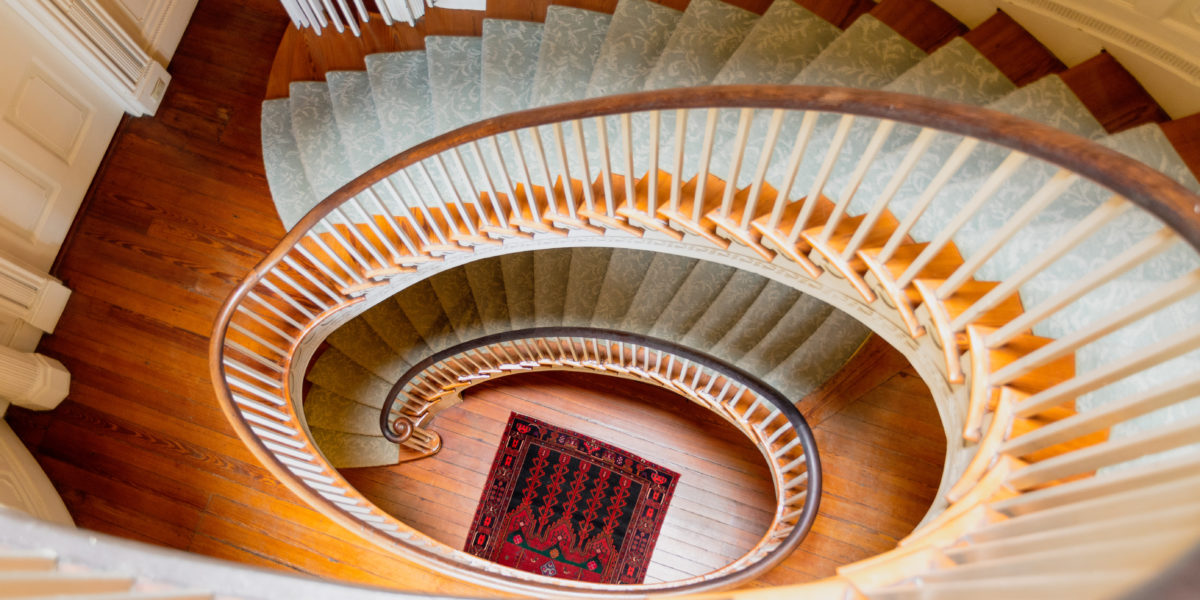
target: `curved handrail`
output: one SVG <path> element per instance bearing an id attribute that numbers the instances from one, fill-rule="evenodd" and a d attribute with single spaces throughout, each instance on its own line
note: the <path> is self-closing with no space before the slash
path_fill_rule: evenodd
<path id="1" fill-rule="evenodd" d="M 393 385 L 380 412 L 381 434 L 397 444 L 406 440 L 394 434 L 393 423 L 398 418 L 418 421 L 413 427 L 427 426 L 424 415 L 403 416 L 396 405 L 397 399 L 416 378 L 441 363 L 480 348 L 488 349 L 511 341 L 580 340 L 584 342 L 577 355 L 574 346 L 569 353 L 582 365 L 577 369 L 597 372 L 587 366 L 591 363 L 600 368 L 621 362 L 606 345 L 606 357 L 597 357 L 587 341 L 629 345 L 629 353 L 616 368 L 627 374 L 640 375 L 641 380 L 679 392 L 686 389 L 692 397 L 704 400 L 710 410 L 718 411 L 744 426 L 744 431 L 760 448 L 768 462 L 776 488 L 777 504 L 772 525 L 759 544 L 745 556 L 716 571 L 721 572 L 735 565 L 751 562 L 754 566 L 739 572 L 739 579 L 748 579 L 769 571 L 785 559 L 803 540 L 816 520 L 822 489 L 821 462 L 813 433 L 794 403 L 773 387 L 742 369 L 711 356 L 666 340 L 615 330 L 586 327 L 535 327 L 492 334 L 465 341 L 428 356 L 407 370 Z M 679 375 L 666 379 L 653 377 L 657 372 L 627 368 L 632 364 L 650 360 L 648 352 L 637 358 L 640 349 L 649 349 L 681 360 Z M 721 379 L 738 383 L 736 392 L 711 394 L 699 388 L 705 384 L 710 389 Z M 764 401 L 768 404 L 766 416 L 757 419 L 758 426 L 745 423 Z M 769 433 L 763 430 L 780 415 L 784 417 L 785 425 L 777 426 Z M 554 347 L 549 342 L 537 357 L 543 358 L 553 354 Z M 791 441 L 797 439 L 801 449 L 799 457 L 789 455 L 796 444 Z M 782 468 L 777 461 L 783 456 L 792 468 Z M 428 402 L 421 410 L 426 414 L 434 412 Z M 805 477 L 805 485 L 801 489 L 794 480 Z M 786 438 L 781 435 L 789 429 L 796 437 Z M 792 508 L 797 499 L 804 502 L 800 509 Z M 792 475 L 797 467 L 803 467 L 802 475 Z M 694 379 L 698 382 L 688 387 L 686 379 Z M 613 362 L 600 363 L 605 358 Z"/>
<path id="2" fill-rule="evenodd" d="M 1177 235 L 1200 249 L 1200 223 L 1189 216 L 1200 211 L 1200 198 L 1147 166 L 1081 138 L 1008 114 L 905 95 L 861 90 L 780 86 L 734 86 L 702 89 L 671 90 L 596 99 L 506 115 L 461 128 L 395 156 L 338 190 L 304 217 L 228 298 L 214 327 L 210 368 L 224 412 L 254 453 L 293 490 L 343 524 L 363 528 L 375 539 L 402 538 L 405 553 L 469 578 L 486 573 L 511 589 L 564 594 L 677 592 L 710 589 L 729 580 L 666 587 L 649 585 L 616 588 L 556 586 L 484 565 L 465 565 L 378 513 L 320 458 L 296 412 L 288 378 L 293 357 L 316 327 L 411 267 L 413 256 L 398 256 L 396 245 L 413 246 L 408 233 L 422 238 L 421 260 L 446 252 L 471 251 L 464 244 L 482 243 L 474 227 L 487 223 L 486 198 L 499 211 L 502 196 L 511 203 L 513 220 L 523 216 L 515 198 L 523 195 L 536 222 L 540 198 L 527 173 L 494 189 L 476 143 L 506 133 L 519 149 L 516 132 L 543 126 L 554 128 L 562 151 L 561 124 L 579 127 L 580 119 L 619 115 L 627 145 L 630 113 L 708 108 L 712 124 L 716 108 L 768 108 L 777 111 L 800 111 L 871 117 L 979 139 L 1059 168 L 1069 176 L 1052 180 L 1056 185 L 1080 175 L 1118 194 L 1114 203 L 1129 201 L 1166 222 L 1169 228 L 1120 267 L 1141 264 Z M 1007 344 L 1030 323 L 1016 318 L 998 333 L 979 318 L 998 298 L 974 306 L 969 318 L 948 312 L 942 303 L 979 265 L 954 271 L 957 284 L 935 288 L 908 273 L 894 278 L 860 247 L 865 226 L 839 255 L 825 247 L 846 207 L 839 205 L 827 223 L 807 222 L 823 185 L 818 181 L 808 199 L 793 201 L 785 190 L 775 207 L 805 205 L 790 232 L 776 232 L 777 213 L 760 233 L 815 280 L 828 272 L 855 284 L 861 314 L 896 308 L 915 339 L 932 327 L 946 357 L 947 383 L 970 382 L 966 440 L 981 440 L 976 457 L 951 494 L 952 506 L 905 541 L 913 549 L 964 523 L 967 511 L 994 497 L 1001 484 L 1033 489 L 1061 471 L 1096 463 L 1091 455 L 1071 454 L 1072 462 L 1019 468 L 1018 462 L 996 460 L 1005 452 L 1042 447 L 1062 437 L 1062 427 L 1032 443 L 1028 438 L 1012 438 L 1012 418 L 1035 415 L 1081 393 L 1151 367 L 1196 347 L 1195 336 L 1174 337 L 1144 360 L 1119 361 L 1098 376 L 1058 375 L 1057 385 L 1026 398 L 1008 384 L 1128 321 L 1108 319 L 1066 343 L 1022 350 L 1007 374 L 989 362 L 988 353 Z M 371 187 L 425 160 L 444 170 L 443 157 L 463 170 L 460 148 L 474 155 L 484 175 L 468 203 L 442 200 L 441 213 L 420 201 L 401 215 L 389 214 Z M 703 177 L 690 218 L 673 207 L 667 214 L 634 206 L 616 229 L 656 229 L 680 240 L 685 232 L 723 249 L 730 241 L 700 229 Z M 1150 314 L 1193 291 L 1193 281 L 1181 277 L 1138 308 L 1137 315 Z M 441 223 L 454 230 L 454 207 L 474 241 L 425 245 L 425 236 L 444 238 Z M 1187 380 L 1165 393 L 1138 396 L 1140 414 L 1190 388 Z M 1070 422 L 1074 431 L 1121 421 L 1106 414 Z M 743 225 L 755 215 L 727 192 L 718 218 L 728 217 L 733 205 L 745 210 Z M 915 317 L 905 306 L 918 290 L 932 315 Z M 604 162 L 605 192 L 611 222 L 614 177 Z M 880 281 L 868 283 L 849 259 L 861 259 Z M 373 217 L 357 203 L 359 197 L 376 202 L 384 217 Z M 341 208 L 354 206 L 367 220 L 349 221 Z M 823 269 L 809 261 L 808 247 L 826 256 Z M 577 229 L 589 226 L 576 218 L 576 204 L 566 205 Z M 559 190 L 547 180 L 544 190 L 555 204 Z M 829 230 L 811 240 L 806 228 L 824 226 Z M 569 200 L 577 183 L 570 180 L 560 192 Z M 872 305 L 876 292 L 891 300 L 889 306 Z M 970 356 L 969 371 L 957 373 L 959 359 Z M 960 354 L 958 336 L 970 335 L 970 345 Z M 500 229 L 517 230 L 499 212 Z M 632 201 L 632 177 L 625 179 L 625 196 Z M 547 215 L 562 218 L 558 204 L 549 205 Z M 767 262 L 775 252 L 752 247 Z M 802 253 L 795 245 L 802 232 L 806 245 Z M 538 135 L 533 145 L 545 167 Z M 509 167 L 501 161 L 500 176 L 507 178 Z M 1052 186 L 1039 202 L 1055 198 Z M 389 251 L 396 265 L 383 265 Z M 590 187 L 579 190 L 590 202 Z M 900 230 L 891 239 L 907 239 Z M 1069 294 L 1054 301 L 1074 301 Z"/>

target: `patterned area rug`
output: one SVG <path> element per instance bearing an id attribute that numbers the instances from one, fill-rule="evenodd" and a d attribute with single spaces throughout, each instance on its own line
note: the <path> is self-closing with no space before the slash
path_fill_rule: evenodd
<path id="1" fill-rule="evenodd" d="M 606 583 L 634 584 L 643 582 L 661 526 L 679 474 L 624 451 L 581 434 L 513 413 L 504 432 L 467 539 L 465 552 L 508 566 L 551 577 Z"/>

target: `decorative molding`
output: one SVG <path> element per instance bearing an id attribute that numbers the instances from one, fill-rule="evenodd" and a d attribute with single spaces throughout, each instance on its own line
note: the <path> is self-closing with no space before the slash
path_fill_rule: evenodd
<path id="1" fill-rule="evenodd" d="M 17 436 L 6 423 L 0 420 L 0 507 L 11 507 L 41 520 L 65 526 L 73 526 L 73 522 L 62 500 L 49 480 Z"/>
<path id="2" fill-rule="evenodd" d="M 23 160 L 0 147 L 0 187 L 12 201 L 11 206 L 24 206 L 33 209 L 26 213 L 18 213 L 10 209 L 4 214 L 0 214 L 0 227 L 7 229 L 24 241 L 35 242 L 40 238 L 40 234 L 47 221 L 49 210 L 54 204 L 61 190 L 60 185 Z"/>
<path id="3" fill-rule="evenodd" d="M 60 282 L 46 274 L 40 274 L 25 268 L 13 261 L 0 255 L 0 312 L 12 315 L 46 333 L 52 333 L 70 295 L 71 291 Z"/>
<path id="4" fill-rule="evenodd" d="M 68 165 L 72 164 L 81 144 L 89 129 L 95 111 L 75 90 L 50 74 L 35 58 L 29 66 L 5 115 L 5 119 L 30 138 L 41 145 Z M 69 125 L 72 120 L 76 124 L 72 131 L 52 132 L 47 129 Z M 76 113 L 73 119 L 70 112 L 73 108 Z"/>
<path id="5" fill-rule="evenodd" d="M 15 405 L 34 410 L 52 410 L 65 398 L 69 390 L 70 374 L 58 361 L 39 354 L 22 352 L 0 345 L 0 397 Z"/>
<path id="6" fill-rule="evenodd" d="M 1125 3 L 1088 1 L 1081 3 L 1068 0 L 1004 0 L 1009 4 L 1049 17 L 1078 29 L 1103 41 L 1132 51 L 1159 65 L 1194 85 L 1200 86 L 1200 43 L 1195 36 L 1200 30 L 1169 18 L 1155 18 L 1138 11 L 1136 6 L 1124 6 Z M 1191 7 L 1192 16 L 1200 16 L 1200 2 Z M 1177 43 L 1172 43 L 1172 38 L 1180 38 Z"/>
<path id="7" fill-rule="evenodd" d="M 171 78 L 163 66 L 155 60 L 94 0 L 8 0 L 13 7 L 47 38 L 56 42 L 80 69 L 104 88 L 134 116 L 153 115 L 160 103 Z"/>

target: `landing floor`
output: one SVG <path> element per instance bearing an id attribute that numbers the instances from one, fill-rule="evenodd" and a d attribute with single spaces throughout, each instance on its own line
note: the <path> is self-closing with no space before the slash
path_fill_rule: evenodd
<path id="1" fill-rule="evenodd" d="M 470 388 L 463 403 L 439 415 L 432 426 L 443 435 L 444 450 L 433 458 L 396 466 L 342 470 L 347 479 L 381 507 L 438 540 L 456 548 L 462 547 L 509 413 L 519 412 L 611 443 L 681 473 L 678 488 L 653 557 L 647 582 L 679 579 L 708 572 L 739 558 L 759 540 L 769 524 L 774 504 L 773 490 L 762 456 L 746 438 L 721 419 L 672 392 L 633 381 L 588 374 L 546 373 L 514 376 Z M 940 475 L 945 442 L 934 406 L 922 382 L 906 369 L 856 400 L 845 400 L 817 416 L 815 432 L 824 465 L 825 491 L 817 523 L 809 538 L 793 556 L 759 582 L 773 584 L 803 582 L 833 574 L 834 567 L 890 549 L 921 519 L 933 498 Z"/>

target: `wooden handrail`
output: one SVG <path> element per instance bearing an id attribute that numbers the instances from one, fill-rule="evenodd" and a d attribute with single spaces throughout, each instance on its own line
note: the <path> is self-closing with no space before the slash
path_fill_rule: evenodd
<path id="1" fill-rule="evenodd" d="M 372 508 L 358 505 L 364 500 L 325 463 L 322 473 L 342 495 L 332 499 L 328 493 L 318 493 L 301 481 L 268 445 L 279 447 L 279 435 L 268 432 L 277 442 L 268 442 L 247 423 L 226 378 L 226 349 L 231 327 L 243 338 L 272 351 L 275 357 L 252 357 L 272 370 L 270 387 L 279 389 L 278 398 L 260 389 L 256 392 L 277 402 L 289 418 L 303 421 L 288 390 L 287 374 L 295 357 L 317 325 L 359 301 L 379 281 L 352 268 L 356 259 L 361 270 L 370 265 L 337 229 L 341 206 L 354 202 L 373 185 L 424 160 L 502 133 L 519 145 L 516 132 L 568 122 L 577 127 L 580 119 L 620 115 L 626 145 L 629 115 L 645 111 L 707 109 L 711 116 L 719 108 L 760 108 L 820 112 L 876 118 L 981 140 L 1011 150 L 1010 158 L 1024 160 L 1021 154 L 1057 167 L 1072 178 L 1081 176 L 1124 198 L 1165 222 L 1172 232 L 1195 249 L 1200 248 L 1200 222 L 1191 215 L 1200 212 L 1200 198 L 1162 174 L 1115 151 L 1049 127 L 1003 113 L 900 94 L 853 89 L 781 86 L 733 86 L 659 91 L 595 99 L 510 114 L 476 123 L 446 134 L 392 157 L 338 190 L 307 214 L 271 253 L 258 264 L 222 307 L 213 331 L 210 368 L 223 410 L 252 451 L 293 490 L 343 524 L 366 531 L 367 536 L 387 544 L 391 538 L 362 526 L 367 516 L 393 528 L 399 526 Z M 1006 422 L 1000 422 L 995 403 L 1007 384 L 991 382 L 992 372 L 1046 344 L 1027 335 L 1002 347 L 982 343 L 997 324 L 982 320 L 994 306 L 1011 312 L 1011 302 L 1001 305 L 995 295 L 972 310 L 975 298 L 989 290 L 969 286 L 975 265 L 962 266 L 953 245 L 937 248 L 937 256 L 927 256 L 912 285 L 896 285 L 895 279 L 914 275 L 888 272 L 888 256 L 881 259 L 860 248 L 876 222 L 887 224 L 891 214 L 877 212 L 865 227 L 847 229 L 857 218 L 842 218 L 846 203 L 834 211 L 842 224 L 808 219 L 819 213 L 820 193 L 827 168 L 809 197 L 782 209 L 791 199 L 786 192 L 776 199 L 769 227 L 764 227 L 749 210 L 739 218 L 742 224 L 753 222 L 759 233 L 739 232 L 733 237 L 756 252 L 761 262 L 769 262 L 777 251 L 814 280 L 827 272 L 854 285 L 845 297 L 857 294 L 856 310 L 880 314 L 894 307 L 900 314 L 892 321 L 905 323 L 910 335 L 917 338 L 932 326 L 946 360 L 946 388 L 960 381 L 970 383 L 970 405 L 964 438 L 974 442 L 992 415 L 986 447 L 1000 448 L 1013 432 Z M 605 162 L 604 183 L 608 214 L 599 212 L 586 218 L 623 231 L 658 230 L 679 241 L 685 232 L 695 234 L 697 242 L 724 248 L 731 242 L 705 228 L 701 221 L 730 216 L 745 207 L 722 186 L 735 186 L 710 176 L 687 186 L 650 170 L 652 186 L 667 185 L 658 198 L 677 197 L 685 186 L 687 210 L 646 212 L 635 197 L 644 182 L 635 182 L 626 147 L 626 175 L 610 173 Z M 296 333 L 279 332 L 279 340 L 269 341 L 232 322 L 246 298 L 267 276 L 287 277 L 281 266 L 300 270 L 297 260 L 319 261 L 318 255 L 328 256 L 332 267 L 323 267 L 337 292 L 326 293 L 333 303 L 323 301 L 296 326 Z M 999 456 L 990 451 L 978 454 L 954 489 L 955 506 L 909 539 L 911 550 L 936 552 L 934 544 L 943 543 L 978 523 L 978 509 L 1002 492 L 1008 475 L 1022 462 L 1015 457 Z M 682 583 L 678 585 L 596 586 L 551 585 L 510 574 L 499 568 L 462 564 L 444 552 L 430 550 L 420 544 L 402 544 L 403 552 L 470 580 L 524 592 L 581 595 L 603 594 L 638 595 L 655 592 L 692 592 L 710 589 L 741 578 L 734 577 Z M 512 214 L 512 220 L 537 221 L 537 202 L 548 202 L 548 218 L 580 229 L 573 204 L 560 214 L 553 189 L 516 181 L 514 187 L 527 197 L 532 215 Z M 400 225 L 415 228 L 455 227 L 449 213 L 426 213 L 418 219 L 406 218 Z M 868 565 L 844 571 L 851 578 L 861 571 L 863 585 L 871 586 L 895 573 Z M 1200 340 L 1186 335 L 1161 353 L 1162 359 L 1195 349 Z M 309 438 L 288 438 L 292 455 L 320 456 Z M 912 310 L 913 301 L 928 301 L 935 318 L 922 324 Z M 1100 385 L 1119 374 L 1143 368 L 1135 361 L 1093 378 Z M 626 206 L 617 211 L 630 221 L 612 217 L 613 195 L 623 195 Z M 572 199 L 572 187 L 591 184 L 563 179 L 563 194 Z M 868 269 L 879 278 L 878 288 L 865 282 L 861 275 Z M 904 232 L 899 230 L 889 241 L 888 252 L 895 252 Z M 794 221 L 785 230 L 772 229 L 782 216 Z M 951 286 L 924 279 L 933 275 L 952 278 Z M 1057 384 L 1073 377 L 1073 366 L 1057 375 Z M 241 355 L 247 354 L 245 342 L 228 342 Z M 961 369 L 959 358 L 970 352 L 970 370 Z M 464 247 L 443 245 L 436 252 L 471 250 Z M 343 271 L 349 279 L 341 284 L 331 269 Z M 553 232 L 552 225 L 532 223 L 540 231 Z M 758 244 L 757 235 L 774 245 L 774 250 Z M 1034 372 L 1040 389 L 1048 388 L 1044 378 Z M 919 249 L 918 245 L 905 242 L 903 253 Z M 1002 414 L 1009 420 L 1013 406 L 1004 404 Z M 968 291 L 966 300 L 953 298 L 960 289 Z M 1038 412 L 1018 404 L 1018 414 Z M 476 210 L 485 205 L 482 198 L 473 198 Z M 306 241 L 319 247 L 318 251 L 302 245 Z M 969 331 L 971 346 L 962 347 Z M 774 190 L 758 190 L 766 196 L 775 194 Z M 344 250 L 351 265 L 337 254 Z M 364 241 L 355 230 L 350 238 Z M 712 145 L 712 134 L 706 136 L 706 145 Z M 322 236 L 327 230 L 332 248 Z M 1034 203 L 1026 212 L 1039 210 Z M 886 556 L 876 563 L 886 566 Z M 925 291 L 917 300 L 916 289 Z M 785 211 L 801 212 L 786 217 Z"/>
<path id="2" fill-rule="evenodd" d="M 414 365 L 397 379 L 380 410 L 380 428 L 383 436 L 396 444 L 406 441 L 394 433 L 393 422 L 399 397 L 415 378 L 444 361 L 472 350 L 520 340 L 569 339 L 594 340 L 619 343 L 652 350 L 686 360 L 711 372 L 707 377 L 723 377 L 743 384 L 756 398 L 765 399 L 770 407 L 781 413 L 799 441 L 804 459 L 806 481 L 804 503 L 798 520 L 784 539 L 764 557 L 755 560 L 752 565 L 737 572 L 736 581 L 748 581 L 762 575 L 782 562 L 802 543 L 815 521 L 819 507 L 822 488 L 822 472 L 818 449 L 811 429 L 793 401 L 759 378 L 736 366 L 709 355 L 666 340 L 622 331 L 588 327 L 534 327 L 486 335 L 459 343 L 427 357 Z M 784 503 L 787 482 L 783 476 L 787 474 L 772 460 L 770 465 L 779 503 Z M 781 505 L 776 508 L 773 529 L 792 519 L 780 517 L 791 513 Z M 773 539 L 773 531 L 769 530 L 755 548 L 748 552 L 748 557 Z M 663 386 L 652 378 L 641 378 L 648 383 L 679 392 L 676 387 Z M 772 455 L 769 445 L 760 448 L 766 458 Z M 587 367 L 578 367 L 582 371 L 597 372 Z M 763 442 L 751 436 L 753 442 L 761 446 Z"/>

